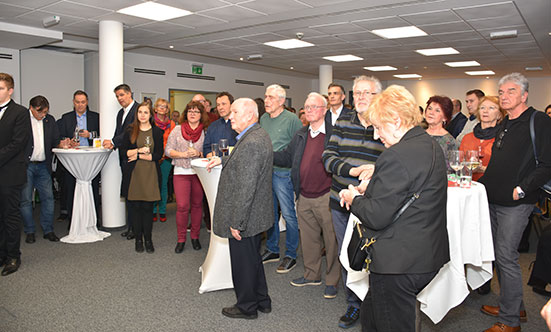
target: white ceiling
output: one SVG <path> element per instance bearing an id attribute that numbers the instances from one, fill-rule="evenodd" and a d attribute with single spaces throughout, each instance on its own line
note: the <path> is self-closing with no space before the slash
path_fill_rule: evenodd
<path id="1" fill-rule="evenodd" d="M 416 73 L 428 79 L 469 77 L 463 71 L 470 70 L 493 70 L 497 76 L 514 71 L 523 72 L 529 76 L 551 76 L 551 0 L 494 1 L 488 0 L 258 0 L 157 0 L 161 3 L 192 11 L 193 15 L 162 22 L 157 22 L 116 13 L 116 10 L 139 3 L 139 0 L 0 0 L 0 47 L 22 49 L 50 44 L 70 49 L 97 51 L 98 25 L 101 20 L 116 20 L 124 23 L 124 35 L 127 51 L 180 58 L 182 53 L 198 55 L 215 63 L 237 62 L 251 54 L 262 54 L 264 59 L 254 61 L 255 65 L 263 66 L 270 70 L 289 71 L 292 66 L 295 73 L 317 76 L 319 64 L 332 64 L 335 78 L 348 79 L 355 75 L 371 73 L 361 67 L 384 65 L 396 66 L 398 71 L 373 73 L 382 80 L 393 79 L 392 75 Z M 47 30 L 63 31 L 63 43 L 58 43 L 50 37 L 42 37 L 29 33 L 2 28 L 2 23 L 6 23 L 41 28 L 43 19 L 55 15 L 61 16 L 61 23 Z M 414 25 L 427 32 L 429 36 L 388 40 L 372 34 L 369 30 L 396 27 Z M 281 50 L 263 45 L 264 42 L 295 37 L 298 31 L 304 34 L 303 40 L 315 43 L 314 47 L 290 50 Z M 414 52 L 419 48 L 453 47 L 461 53 L 456 55 L 427 57 Z M 333 63 L 321 57 L 342 54 L 352 54 L 363 58 L 363 62 Z M 490 40 L 490 31 L 518 30 L 518 37 L 509 39 Z M 449 68 L 443 62 L 477 60 L 482 66 L 467 68 Z M 525 67 L 542 66 L 542 71 L 526 72 Z"/>

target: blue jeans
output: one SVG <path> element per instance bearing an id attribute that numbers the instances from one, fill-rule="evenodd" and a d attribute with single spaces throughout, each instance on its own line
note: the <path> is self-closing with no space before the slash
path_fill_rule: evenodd
<path id="1" fill-rule="evenodd" d="M 172 168 L 171 159 L 164 159 L 160 166 L 161 172 L 161 190 L 160 194 L 161 196 L 161 200 L 153 203 L 153 213 L 157 213 L 162 214 L 166 214 L 166 209 L 168 194 L 168 180 L 170 172 Z"/>
<path id="2" fill-rule="evenodd" d="M 40 199 L 40 207 L 41 211 L 40 216 L 40 224 L 45 235 L 53 231 L 54 201 L 51 175 L 45 162 L 41 163 L 29 163 L 27 170 L 27 182 L 24 186 L 22 191 L 20 208 L 24 224 L 24 233 L 35 233 L 35 224 L 33 218 L 33 211 L 32 202 L 33 188 L 37 189 Z"/>
<path id="3" fill-rule="evenodd" d="M 294 198 L 294 192 L 290 174 L 290 171 L 273 171 L 272 181 L 273 189 L 274 211 L 274 225 L 267 232 L 268 237 L 266 244 L 267 250 L 274 253 L 279 253 L 279 241 L 280 233 L 279 226 L 278 203 L 281 211 L 286 223 L 286 250 L 285 255 L 296 260 L 297 254 L 297 250 L 299 239 L 298 223 L 296 214 Z"/>

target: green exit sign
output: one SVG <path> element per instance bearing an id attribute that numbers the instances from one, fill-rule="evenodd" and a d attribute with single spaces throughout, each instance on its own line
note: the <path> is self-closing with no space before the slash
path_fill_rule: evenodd
<path id="1" fill-rule="evenodd" d="M 199 65 L 193 64 L 192 67 L 192 74 L 201 75 L 202 75 L 203 69 L 203 65 Z"/>

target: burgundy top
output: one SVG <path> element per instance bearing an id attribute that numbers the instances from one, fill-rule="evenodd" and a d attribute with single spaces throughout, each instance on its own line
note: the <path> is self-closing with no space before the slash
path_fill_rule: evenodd
<path id="1" fill-rule="evenodd" d="M 329 192 L 331 184 L 331 174 L 326 172 L 321 158 L 324 150 L 324 146 L 325 134 L 321 133 L 314 138 L 311 137 L 310 133 L 307 133 L 307 142 L 303 154 L 300 167 L 300 194 L 307 198 L 317 198 Z"/>

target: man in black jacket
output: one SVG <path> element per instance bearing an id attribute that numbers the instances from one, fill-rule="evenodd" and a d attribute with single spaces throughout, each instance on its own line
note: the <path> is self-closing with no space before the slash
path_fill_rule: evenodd
<path id="1" fill-rule="evenodd" d="M 530 133 L 530 117 L 536 110 L 526 104 L 528 96 L 528 80 L 520 73 L 511 73 L 500 79 L 498 92 L 500 105 L 508 114 L 501 123 L 492 148 L 492 156 L 485 173 L 480 180 L 486 187 L 490 209 L 496 268 L 499 277 L 500 289 L 499 306 L 482 305 L 481 311 L 486 314 L 498 317 L 498 322 L 485 332 L 496 332 L 500 331 L 513 332 L 520 331 L 520 319 L 527 319 L 522 297 L 522 280 L 521 269 L 518 261 L 519 257 L 518 246 L 529 217 L 538 198 L 540 187 L 551 178 L 551 119 L 542 112 L 535 113 L 535 141 L 538 165 L 535 160 Z"/>
<path id="2" fill-rule="evenodd" d="M 291 168 L 291 178 L 295 192 L 297 215 L 300 231 L 300 237 L 303 254 L 304 266 L 304 276 L 291 281 L 291 285 L 298 287 L 321 284 L 322 251 L 325 247 L 327 265 L 326 269 L 324 297 L 328 299 L 335 298 L 337 293 L 337 285 L 340 278 L 340 264 L 338 260 L 338 247 L 329 207 L 331 180 L 331 174 L 325 170 L 322 160 L 322 154 L 329 139 L 328 133 L 331 127 L 331 121 L 324 120 L 328 103 L 322 95 L 312 92 L 308 96 L 304 106 L 306 118 L 309 122 L 309 126 L 303 127 L 296 133 L 291 142 L 284 150 L 274 152 L 274 165 Z"/>
<path id="3" fill-rule="evenodd" d="M 35 223 L 33 219 L 33 210 L 32 203 L 33 189 L 37 189 L 40 199 L 40 224 L 44 234 L 44 238 L 56 243 L 60 240 L 55 234 L 53 229 L 54 203 L 51 172 L 51 165 L 53 156 L 52 149 L 59 146 L 60 142 L 59 132 L 54 117 L 48 114 L 49 108 L 49 101 L 44 97 L 39 95 L 32 98 L 29 103 L 30 119 L 32 131 L 31 138 L 27 144 L 26 152 L 29 159 L 29 164 L 27 168 L 27 182 L 22 191 L 20 208 L 24 223 L 24 231 L 26 234 L 26 243 L 35 243 Z M 65 140 L 65 147 L 68 143 Z"/>
<path id="4" fill-rule="evenodd" d="M 77 90 L 73 96 L 73 101 L 74 109 L 64 114 L 61 119 L 57 121 L 59 132 L 61 139 L 70 139 L 74 137 L 77 126 L 79 130 L 79 146 L 93 146 L 93 138 L 100 137 L 99 124 L 99 114 L 88 109 L 88 95 L 83 90 Z M 65 193 L 66 203 L 69 219 L 72 215 L 72 210 L 76 180 L 74 176 L 69 172 L 65 168 L 61 163 L 57 164 L 63 174 L 63 189 Z M 95 206 L 97 217 L 98 227 L 101 227 L 101 219 L 99 213 L 99 186 L 100 176 L 99 174 L 92 180 L 92 186 Z"/>
<path id="5" fill-rule="evenodd" d="M 4 73 L 0 73 L 0 267 L 4 267 L 1 273 L 2 277 L 17 271 L 21 263 L 20 241 L 21 235 L 21 218 L 19 206 L 22 189 L 27 177 L 27 160 L 25 152 L 25 147 L 32 133 L 30 124 L 28 111 L 22 106 L 14 102 L 11 98 L 14 88 L 14 81 L 11 75 Z"/>

